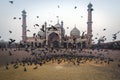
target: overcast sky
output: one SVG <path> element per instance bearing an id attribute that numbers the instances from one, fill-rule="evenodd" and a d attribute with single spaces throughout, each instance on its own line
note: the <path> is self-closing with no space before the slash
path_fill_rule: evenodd
<path id="1" fill-rule="evenodd" d="M 22 34 L 22 29 L 21 25 L 22 25 L 21 20 L 19 20 L 19 17 L 21 17 L 21 12 L 22 10 L 26 10 L 27 14 L 27 29 L 28 29 L 32 32 L 28 32 L 27 34 L 28 36 L 32 36 L 33 33 L 37 33 L 39 30 L 39 28 L 38 27 L 34 28 L 33 25 L 37 23 L 37 24 L 41 25 L 46 21 L 48 25 L 50 24 L 54 25 L 57 23 L 57 19 L 56 16 L 59 16 L 59 20 L 64 22 L 64 27 L 66 31 L 66 34 L 69 35 L 71 30 L 76 26 L 80 31 L 82 34 L 82 31 L 86 31 L 87 29 L 87 6 L 89 3 L 90 1 L 93 5 L 94 12 L 93 10 L 92 14 L 93 12 L 93 26 L 92 24 L 93 30 L 93 40 L 97 35 L 97 37 L 106 36 L 107 40 L 107 42 L 112 41 L 112 34 L 116 33 L 119 31 L 120 31 L 120 0 L 12 0 L 14 1 L 13 4 L 9 3 L 9 0 L 0 0 L 0 36 L 2 36 L 1 39 L 3 39 L 6 41 L 10 38 L 17 39 L 15 40 L 19 41 L 23 38 L 21 38 Z M 117 40 L 120 40 L 120 33 L 117 36 Z M 12 34 L 9 33 L 9 30 L 12 30 Z M 39 15 L 39 19 L 35 17 Z M 106 31 L 103 31 L 104 28 L 106 28 Z M 77 7 L 75 10 L 74 7 L 77 6 Z M 16 17 L 16 19 L 13 19 L 13 17 Z M 49 22 L 52 20 L 54 22 Z M 58 5 L 60 6 L 58 9 Z M 69 29 L 66 28 L 69 27 Z M 98 33 L 99 35 L 96 34 Z M 82 16 L 84 17 L 81 17 Z"/>

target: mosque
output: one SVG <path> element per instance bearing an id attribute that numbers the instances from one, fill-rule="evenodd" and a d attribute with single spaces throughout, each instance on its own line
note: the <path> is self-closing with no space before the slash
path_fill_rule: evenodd
<path id="1" fill-rule="evenodd" d="M 64 23 L 62 20 L 59 24 L 59 19 L 56 25 L 48 27 L 47 24 L 47 23 L 46 21 L 42 27 L 42 31 L 41 29 L 35 37 L 35 35 L 31 37 L 28 37 L 27 35 L 26 16 L 26 12 L 24 9 L 22 12 L 22 42 L 27 44 L 31 44 L 33 46 L 43 47 L 46 46 L 50 47 L 54 47 L 58 48 L 56 47 L 72 48 L 89 48 L 91 46 L 92 42 L 92 12 L 93 10 L 92 5 L 90 2 L 87 7 L 89 8 L 87 10 L 88 12 L 87 30 L 87 34 L 82 33 L 81 35 L 79 29 L 76 28 L 76 26 L 71 30 L 70 35 L 71 36 L 66 36 L 65 34 Z"/>

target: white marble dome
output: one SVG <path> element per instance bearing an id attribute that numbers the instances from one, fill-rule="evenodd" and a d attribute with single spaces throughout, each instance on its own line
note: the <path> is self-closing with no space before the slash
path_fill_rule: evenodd
<path id="1" fill-rule="evenodd" d="M 44 32 L 40 30 L 38 33 L 38 35 L 39 35 L 44 38 L 45 38 L 45 32 Z"/>
<path id="2" fill-rule="evenodd" d="M 62 26 L 58 23 L 54 26 L 56 27 L 60 27 Z"/>
<path id="3" fill-rule="evenodd" d="M 80 31 L 75 27 L 71 30 L 70 35 L 73 36 L 80 36 Z"/>

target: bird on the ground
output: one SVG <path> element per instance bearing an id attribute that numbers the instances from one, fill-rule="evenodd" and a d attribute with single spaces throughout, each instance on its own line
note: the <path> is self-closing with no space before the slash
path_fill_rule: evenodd
<path id="1" fill-rule="evenodd" d="M 34 69 L 34 70 L 38 68 L 36 65 L 33 69 Z"/>
<path id="2" fill-rule="evenodd" d="M 24 71 L 27 71 L 26 67 L 24 67 Z"/>

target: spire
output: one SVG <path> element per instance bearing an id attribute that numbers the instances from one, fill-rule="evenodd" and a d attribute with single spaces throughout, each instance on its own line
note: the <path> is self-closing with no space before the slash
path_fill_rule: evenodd
<path id="1" fill-rule="evenodd" d="M 76 29 L 76 25 L 75 23 L 75 27 Z"/>
<path id="2" fill-rule="evenodd" d="M 26 11 L 24 10 L 21 12 L 24 14 L 26 14 Z"/>
<path id="3" fill-rule="evenodd" d="M 47 26 L 47 22 L 45 20 L 45 26 Z"/>
<path id="4" fill-rule="evenodd" d="M 63 21 L 61 21 L 61 26 L 63 29 Z"/>
<path id="5" fill-rule="evenodd" d="M 88 5 L 88 8 L 92 8 L 93 4 L 92 6 L 91 1 Z"/>
<path id="6" fill-rule="evenodd" d="M 57 24 L 59 24 L 59 16 L 55 16 L 57 17 Z"/>

